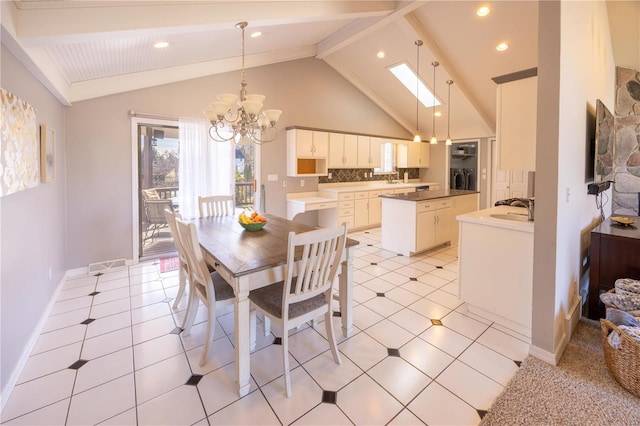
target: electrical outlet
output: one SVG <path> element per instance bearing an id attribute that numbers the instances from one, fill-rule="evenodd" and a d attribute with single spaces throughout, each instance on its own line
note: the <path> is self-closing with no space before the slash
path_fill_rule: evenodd
<path id="1" fill-rule="evenodd" d="M 302 179 L 300 181 L 300 186 L 303 187 L 305 186 L 305 181 L 306 180 Z"/>
<path id="2" fill-rule="evenodd" d="M 328 179 L 331 180 L 332 178 L 332 174 L 330 171 L 328 174 Z"/>
<path id="3" fill-rule="evenodd" d="M 285 180 L 283 180 L 282 184 L 284 189 L 285 188 L 287 187 L 287 181 Z"/>

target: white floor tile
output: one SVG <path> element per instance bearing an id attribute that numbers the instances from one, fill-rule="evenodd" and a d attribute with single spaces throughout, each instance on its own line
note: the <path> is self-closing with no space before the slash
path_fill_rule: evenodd
<path id="1" fill-rule="evenodd" d="M 345 415 L 336 405 L 324 403 L 317 406 L 308 413 L 293 423 L 293 425 L 300 426 L 324 426 L 328 425 L 339 426 L 351 426 L 352 424 L 350 420 Z"/>
<path id="2" fill-rule="evenodd" d="M 354 325 L 360 329 L 363 330 L 382 320 L 384 317 L 375 312 L 363 305 L 358 305 L 353 308 L 353 314 L 354 318 L 353 321 Z"/>
<path id="3" fill-rule="evenodd" d="M 167 298 L 163 288 L 162 290 L 153 291 L 148 293 L 144 293 L 132 296 L 131 297 L 131 308 L 133 309 L 149 305 L 156 303 L 160 303 Z"/>
<path id="4" fill-rule="evenodd" d="M 407 404 L 433 380 L 400 357 L 392 356 L 386 358 L 368 371 L 368 375 L 370 376 L 388 392 L 403 404 Z"/>
<path id="5" fill-rule="evenodd" d="M 425 296 L 426 299 L 431 300 L 439 304 L 447 307 L 450 309 L 454 309 L 463 303 L 458 297 L 439 289 Z"/>
<path id="6" fill-rule="evenodd" d="M 138 344 L 133 347 L 133 352 L 136 370 L 141 369 L 184 352 L 181 340 L 179 336 L 175 334 L 167 334 Z"/>
<path id="7" fill-rule="evenodd" d="M 130 294 L 132 297 L 147 293 L 155 292 L 159 291 L 164 290 L 163 282 L 159 280 L 151 281 L 136 285 L 132 285 L 130 288 Z"/>
<path id="8" fill-rule="evenodd" d="M 407 408 L 411 410 L 415 415 L 425 423 L 431 425 L 454 425 L 458 426 L 471 425 L 476 425 L 480 423 L 480 418 L 476 410 L 436 382 L 432 382 L 417 398 L 409 404 Z"/>
<path id="9" fill-rule="evenodd" d="M 404 409 L 390 422 L 387 424 L 390 426 L 411 426 L 420 425 L 424 423 L 420 420 L 412 413 L 408 409 Z"/>
<path id="10" fill-rule="evenodd" d="M 33 425 L 61 426 L 65 425 L 70 401 L 70 399 L 66 399 L 44 407 L 40 409 L 36 410 L 7 422 L 2 422 L 3 425 L 14 425 L 35 426 Z"/>
<path id="11" fill-rule="evenodd" d="M 364 270 L 360 269 L 358 270 L 354 270 L 353 279 L 354 283 L 361 284 L 362 284 L 374 278 L 375 278 L 375 276 L 363 271 Z"/>
<path id="12" fill-rule="evenodd" d="M 419 281 L 410 281 L 398 287 L 405 290 L 406 290 L 422 297 L 436 290 L 436 287 L 423 283 Z"/>
<path id="13" fill-rule="evenodd" d="M 128 268 L 124 267 L 124 268 L 117 269 L 105 271 L 101 275 L 97 277 L 98 279 L 98 283 L 124 278 L 129 278 L 129 272 Z"/>
<path id="14" fill-rule="evenodd" d="M 129 313 L 131 307 L 130 302 L 128 298 L 124 298 L 97 305 L 92 306 L 90 313 L 90 317 L 95 319 L 105 317 L 124 312 Z"/>
<path id="15" fill-rule="evenodd" d="M 77 287 L 80 287 L 88 285 L 96 285 L 98 281 L 98 277 L 94 276 L 81 276 L 77 277 L 68 277 L 62 289 L 69 289 Z M 127 284 L 128 286 L 128 281 Z"/>
<path id="16" fill-rule="evenodd" d="M 337 404 L 356 425 L 377 425 L 386 424 L 402 410 L 403 406 L 387 392 L 369 377 L 364 374 L 352 382 L 343 389 L 338 392 L 337 399 Z"/>
<path id="17" fill-rule="evenodd" d="M 354 302 L 362 303 L 373 298 L 377 297 L 376 292 L 363 285 L 354 286 L 353 294 Z"/>
<path id="18" fill-rule="evenodd" d="M 215 425 L 280 425 L 280 422 L 267 402 L 262 393 L 258 391 L 255 391 L 210 416 L 209 419 L 210 424 Z"/>
<path id="19" fill-rule="evenodd" d="M 207 374 L 203 376 L 197 386 L 201 395 L 207 415 L 210 415 L 216 412 L 238 400 L 239 398 L 235 377 L 235 364 L 230 364 Z M 250 381 L 250 393 L 258 388 L 255 382 L 252 378 Z"/>
<path id="20" fill-rule="evenodd" d="M 42 333 L 39 337 L 31 353 L 33 355 L 81 341 L 84 339 L 87 326 L 78 323 L 77 325 L 71 326 L 45 333 Z"/>
<path id="21" fill-rule="evenodd" d="M 138 404 L 143 403 L 180 386 L 186 383 L 192 375 L 189 365 L 184 354 L 167 359 L 142 369 L 135 371 L 136 386 L 135 387 L 137 400 Z"/>
<path id="22" fill-rule="evenodd" d="M 58 371 L 66 369 L 80 358 L 80 352 L 82 345 L 81 341 L 70 345 L 55 349 L 35 355 L 29 357 L 23 370 L 16 384 L 23 383 Z"/>
<path id="23" fill-rule="evenodd" d="M 78 425 L 97 424 L 118 414 L 135 407 L 136 403 L 134 389 L 134 382 L 133 375 L 130 374 L 79 394 L 72 396 L 67 423 L 69 425 Z"/>
<path id="24" fill-rule="evenodd" d="M 85 320 L 89 317 L 90 308 L 88 305 L 87 307 L 65 313 L 57 314 L 52 314 L 47 320 L 43 328 L 42 332 L 44 333 L 79 324 Z"/>
<path id="25" fill-rule="evenodd" d="M 160 396 L 137 406 L 138 415 L 138 423 L 141 425 L 191 425 L 206 417 L 198 392 L 195 386 L 183 385 Z"/>
<path id="26" fill-rule="evenodd" d="M 446 279 L 442 277 L 435 275 L 435 270 L 433 271 L 417 277 L 419 282 L 429 285 L 436 288 L 441 288 L 453 280 L 451 279 Z"/>
<path id="27" fill-rule="evenodd" d="M 420 334 L 432 326 L 431 320 L 410 309 L 406 308 L 390 316 L 388 319 L 416 336 Z"/>
<path id="28" fill-rule="evenodd" d="M 382 316 L 385 317 L 389 316 L 401 310 L 403 306 L 392 300 L 386 297 L 377 297 L 374 299 L 372 299 L 363 303 L 363 305 Z"/>
<path id="29" fill-rule="evenodd" d="M 504 389 L 501 385 L 456 359 L 452 364 L 439 375 L 436 380 L 439 384 L 446 388 L 473 407 L 482 410 L 488 410 L 495 399 Z"/>
<path id="30" fill-rule="evenodd" d="M 363 283 L 362 285 L 375 293 L 384 293 L 393 289 L 397 286 L 389 281 L 384 280 L 380 277 L 375 277 L 370 280 Z"/>
<path id="31" fill-rule="evenodd" d="M 261 389 L 269 404 L 275 412 L 277 416 L 284 425 L 289 424 L 319 404 L 322 400 L 322 390 L 313 380 L 303 368 L 297 367 L 291 371 L 291 397 L 287 398 L 285 389 L 284 378 L 280 378 L 269 383 Z"/>
<path id="32" fill-rule="evenodd" d="M 102 426 L 138 426 L 137 420 L 136 407 L 131 409 L 110 418 L 99 424 Z"/>
<path id="33" fill-rule="evenodd" d="M 128 277 L 123 277 L 125 278 L 121 278 L 108 281 L 102 281 L 98 283 L 96 287 L 96 291 L 102 292 L 116 289 L 121 288 L 129 288 L 129 281 Z"/>
<path id="34" fill-rule="evenodd" d="M 385 293 L 385 297 L 399 304 L 403 308 L 416 301 L 422 297 L 415 293 L 401 287 L 397 287 Z"/>
<path id="35" fill-rule="evenodd" d="M 441 291 L 442 290 L 446 292 L 455 296 L 459 296 L 459 286 L 457 281 L 453 281 L 441 287 Z"/>
<path id="36" fill-rule="evenodd" d="M 458 333 L 443 326 L 433 326 L 419 336 L 419 337 L 456 358 L 459 355 L 472 344 L 472 340 Z"/>
<path id="37" fill-rule="evenodd" d="M 444 326 L 457 332 L 473 340 L 479 337 L 489 326 L 459 313 L 455 311 L 448 314 L 441 320 Z"/>
<path id="38" fill-rule="evenodd" d="M 73 311 L 91 306 L 92 300 L 92 296 L 84 296 L 67 300 L 57 301 L 53 306 L 50 313 L 51 316 L 65 313 Z"/>
<path id="39" fill-rule="evenodd" d="M 87 326 L 87 333 L 86 338 L 88 339 L 117 330 L 124 328 L 129 328 L 131 325 L 131 313 L 127 311 L 116 314 L 96 319 Z"/>
<path id="40" fill-rule="evenodd" d="M 62 400 L 68 399 L 71 395 L 73 385 L 76 375 L 75 370 L 65 369 L 15 386 L 6 404 L 1 413 L 2 423 L 9 420 Z"/>
<path id="41" fill-rule="evenodd" d="M 511 380 L 518 370 L 518 367 L 514 361 L 476 342 L 462 353 L 458 359 L 471 367 L 504 386 Z"/>
<path id="42" fill-rule="evenodd" d="M 95 284 L 90 284 L 92 285 L 88 285 L 65 289 L 61 290 L 59 295 L 57 301 L 66 301 L 77 298 L 87 297 L 91 293 L 95 291 Z"/>
<path id="43" fill-rule="evenodd" d="M 81 357 L 84 359 L 89 360 L 127 348 L 132 346 L 132 340 L 131 329 L 128 327 L 104 334 L 85 340 L 82 350 Z"/>
<path id="44" fill-rule="evenodd" d="M 346 356 L 360 368 L 365 371 L 366 371 L 386 357 L 388 352 L 384 346 L 369 336 L 364 333 L 360 333 L 338 345 L 340 352 Z"/>
<path id="45" fill-rule="evenodd" d="M 437 377 L 454 359 L 452 356 L 419 338 L 416 338 L 400 349 L 400 353 L 401 357 L 427 375 L 432 378 Z"/>
<path id="46" fill-rule="evenodd" d="M 399 348 L 414 338 L 414 335 L 388 319 L 384 319 L 378 323 L 368 328 L 365 333 L 373 338 L 387 348 Z"/>
<path id="47" fill-rule="evenodd" d="M 235 350 L 228 337 L 223 335 L 220 339 L 216 339 L 211 345 L 209 351 L 206 364 L 201 367 L 199 366 L 201 355 L 202 355 L 203 345 L 194 348 L 187 351 L 187 355 L 188 361 L 194 374 L 199 374 L 203 375 L 229 364 L 233 362 L 235 358 Z"/>
<path id="48" fill-rule="evenodd" d="M 170 306 L 168 303 L 156 303 L 156 304 L 145 306 L 140 308 L 132 309 L 131 312 L 131 319 L 133 324 L 137 324 L 146 321 L 168 315 L 172 314 Z"/>
<path id="49" fill-rule="evenodd" d="M 132 326 L 133 339 L 133 343 L 137 344 L 169 333 L 177 327 L 171 315 L 165 316 L 141 323 Z"/>
<path id="50" fill-rule="evenodd" d="M 409 277 L 400 273 L 393 271 L 380 276 L 380 278 L 393 284 L 395 285 L 393 286 L 398 286 L 403 284 L 409 281 Z"/>
<path id="51" fill-rule="evenodd" d="M 131 348 L 126 348 L 119 351 L 94 359 L 82 366 L 78 371 L 73 394 L 77 394 L 123 376 L 133 373 L 134 367 Z"/>
<path id="52" fill-rule="evenodd" d="M 258 386 L 262 386 L 267 383 L 283 375 L 282 346 L 273 344 L 258 351 L 253 352 L 250 357 L 251 374 Z M 297 361 L 289 355 L 290 370 L 298 366 Z"/>
<path id="53" fill-rule="evenodd" d="M 108 291 L 103 291 L 93 297 L 93 304 L 94 306 L 114 301 L 121 299 L 125 299 L 129 297 L 129 288 L 123 287 L 124 288 L 119 288 L 107 290 Z"/>
<path id="54" fill-rule="evenodd" d="M 452 310 L 439 304 L 425 298 L 423 298 L 409 305 L 409 309 L 413 310 L 421 315 L 431 319 L 440 319 L 447 315 Z"/>
<path id="55" fill-rule="evenodd" d="M 477 342 L 516 361 L 523 361 L 528 354 L 530 345 L 516 338 L 495 329 L 490 328 L 478 338 Z"/>
<path id="56" fill-rule="evenodd" d="M 341 354 L 341 364 L 336 364 L 330 351 L 328 351 L 305 363 L 304 368 L 319 385 L 323 390 L 332 391 L 337 391 L 359 376 L 363 374 L 363 370 L 358 367 L 347 357 Z"/>
<path id="57" fill-rule="evenodd" d="M 306 328 L 306 329 L 289 337 L 289 351 L 294 358 L 301 364 L 313 358 L 330 349 L 330 345 L 327 339 L 326 339 L 312 328 Z"/>
<path id="58" fill-rule="evenodd" d="M 136 275 L 131 275 L 130 280 L 130 284 L 133 286 L 147 282 L 154 281 L 160 279 L 159 269 L 154 270 L 145 270 L 144 273 Z"/>

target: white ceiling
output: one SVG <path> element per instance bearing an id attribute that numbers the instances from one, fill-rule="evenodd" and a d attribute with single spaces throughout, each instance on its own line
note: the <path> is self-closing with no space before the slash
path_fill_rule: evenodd
<path id="1" fill-rule="evenodd" d="M 420 76 L 430 88 L 433 84 L 433 59 L 441 64 L 436 70 L 436 94 L 443 104 L 437 108 L 443 114 L 436 122 L 438 138 L 445 139 L 447 117 L 447 79 L 455 80 L 451 90 L 451 135 L 455 139 L 495 135 L 495 105 L 496 87 L 491 78 L 537 66 L 537 1 L 247 1 L 173 0 L 121 1 L 18 0 L 11 2 L 2 1 L 2 42 L 28 64 L 31 69 L 62 102 L 69 105 L 80 100 L 241 69 L 240 31 L 234 27 L 237 22 L 248 21 L 246 44 L 246 66 L 250 67 L 314 56 L 325 61 L 412 133 L 416 129 L 416 100 L 391 74 L 387 68 L 403 61 L 416 68 L 416 39 L 424 40 L 424 46 L 420 50 Z M 420 106 L 420 129 L 424 139 L 431 135 L 432 109 Z M 474 14 L 478 6 L 487 4 L 492 12 L 483 19 Z M 494 48 L 501 41 L 508 41 L 511 49 L 501 53 Z M 169 47 L 161 50 L 153 48 L 153 43 L 160 40 L 169 41 Z M 251 39 L 248 34 L 258 30 L 264 35 Z M 386 52 L 384 60 L 375 57 L 379 49 Z"/>

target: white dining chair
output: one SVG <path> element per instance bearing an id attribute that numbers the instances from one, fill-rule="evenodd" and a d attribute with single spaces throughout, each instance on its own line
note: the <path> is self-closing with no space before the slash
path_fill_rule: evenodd
<path id="1" fill-rule="evenodd" d="M 180 214 L 168 209 L 165 209 L 164 213 L 172 235 L 174 243 L 178 251 L 179 265 L 179 288 L 173 304 L 173 310 L 177 309 L 180 301 L 184 295 L 186 287 L 186 282 L 189 276 L 188 261 L 187 262 L 186 254 L 178 234 L 176 220 L 181 218 Z"/>
<path id="2" fill-rule="evenodd" d="M 221 216 L 234 215 L 235 211 L 234 198 L 231 194 L 228 196 L 198 196 L 198 203 L 200 217 L 210 217 Z"/>
<path id="3" fill-rule="evenodd" d="M 255 309 L 280 326 L 282 331 L 283 365 L 287 398 L 291 396 L 291 382 L 289 369 L 288 334 L 289 330 L 323 315 L 330 347 L 334 360 L 337 364 L 341 363 L 333 328 L 331 303 L 333 282 L 341 264 L 341 260 L 345 247 L 347 230 L 345 225 L 339 227 L 323 228 L 297 234 L 291 231 L 288 236 L 288 252 L 283 281 L 251 291 L 248 296 Z"/>
<path id="4" fill-rule="evenodd" d="M 216 319 L 216 308 L 233 304 L 235 295 L 231 286 L 216 272 L 210 272 L 204 259 L 194 224 L 185 222 L 181 220 L 176 220 L 178 234 L 185 252 L 189 269 L 189 301 L 182 327 L 184 336 L 189 335 L 199 307 L 199 300 L 208 310 L 207 321 L 206 338 L 200 360 L 199 365 L 202 366 L 206 364 L 210 347 L 214 338 Z M 256 335 L 254 327 L 252 335 Z"/>

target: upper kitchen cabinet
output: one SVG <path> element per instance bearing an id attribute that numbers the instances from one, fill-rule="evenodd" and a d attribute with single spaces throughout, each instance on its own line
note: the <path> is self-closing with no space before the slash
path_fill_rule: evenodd
<path id="1" fill-rule="evenodd" d="M 358 168 L 358 135 L 335 133 L 329 133 L 329 168 Z"/>
<path id="2" fill-rule="evenodd" d="M 329 150 L 329 134 L 326 132 L 292 128 L 294 129 L 287 129 L 287 176 L 323 176 L 327 175 L 327 169 Z"/>
<path id="3" fill-rule="evenodd" d="M 396 163 L 398 168 L 428 168 L 430 163 L 430 144 L 425 142 L 417 143 L 410 141 L 397 144 L 396 149 Z"/>
<path id="4" fill-rule="evenodd" d="M 381 138 L 357 135 L 357 168 L 381 168 L 381 149 L 383 140 Z"/>
<path id="5" fill-rule="evenodd" d="M 499 155 L 499 168 L 503 170 L 516 170 L 535 171 L 537 109 L 537 76 L 533 76 L 499 84 L 497 90 L 497 120 L 496 124 Z"/>

